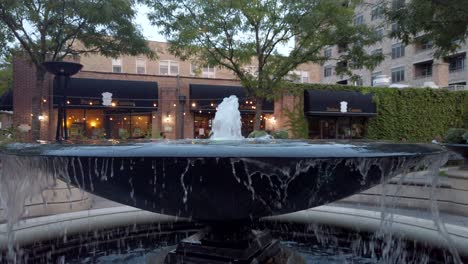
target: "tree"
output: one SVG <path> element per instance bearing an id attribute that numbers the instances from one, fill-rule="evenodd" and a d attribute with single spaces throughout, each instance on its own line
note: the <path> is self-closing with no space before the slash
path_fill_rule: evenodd
<path id="1" fill-rule="evenodd" d="M 7 90 L 12 88 L 12 79 L 13 75 L 12 62 L 12 58 L 13 57 L 9 56 L 5 58 L 0 62 L 0 97 Z"/>
<path id="2" fill-rule="evenodd" d="M 152 57 L 153 55 L 137 26 L 133 22 L 135 13 L 133 0 L 1 0 L 0 5 L 0 21 L 5 27 L 1 29 L 12 35 L 24 52 L 25 56 L 34 65 L 36 72 L 36 86 L 35 93 L 32 97 L 32 112 L 33 116 L 31 126 L 32 140 L 39 140 L 40 132 L 39 119 L 35 118 L 40 114 L 41 106 L 42 89 L 46 71 L 42 66 L 42 62 L 63 60 L 66 56 L 92 52 L 114 57 L 120 54 L 129 54 L 133 55 L 144 54 Z"/>
<path id="3" fill-rule="evenodd" d="M 358 1 L 302 0 L 297 1 L 281 0 L 232 0 L 228 1 L 206 0 L 141 0 L 151 8 L 149 18 L 153 25 L 158 25 L 170 44 L 170 51 L 182 59 L 200 60 L 205 65 L 225 67 L 233 72 L 240 80 L 249 95 L 255 98 L 256 110 L 254 129 L 259 129 L 262 106 L 262 99 L 270 99 L 280 88 L 282 83 L 298 65 L 309 62 L 321 63 L 328 59 L 335 59 L 343 62 L 336 68 L 337 74 L 351 74 L 352 69 L 364 67 L 374 67 L 382 59 L 382 55 L 369 55 L 364 52 L 364 47 L 375 42 L 377 37 L 373 30 L 363 25 L 353 26 L 354 8 Z M 340 44 L 344 51 L 334 58 L 326 58 L 323 54 L 323 47 Z M 295 46 L 287 56 L 279 54 L 278 49 L 281 45 L 295 40 Z M 254 72 L 247 70 L 246 66 L 253 64 L 257 67 Z"/>
<path id="4" fill-rule="evenodd" d="M 436 50 L 436 56 L 441 56 L 455 51 L 460 45 L 465 42 L 468 35 L 468 0 L 435 0 L 431 1 L 425 0 L 412 0 L 406 4 L 397 1 L 388 8 L 387 15 L 390 21 L 398 24 L 398 29 L 393 32 L 393 36 L 401 39 L 407 44 L 416 41 L 432 41 Z"/>

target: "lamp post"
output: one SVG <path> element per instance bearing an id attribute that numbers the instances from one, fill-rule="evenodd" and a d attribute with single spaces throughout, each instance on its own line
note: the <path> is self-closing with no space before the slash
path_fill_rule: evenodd
<path id="1" fill-rule="evenodd" d="M 58 90 L 57 93 L 60 96 L 61 100 L 58 100 L 58 113 L 56 135 L 56 140 L 60 141 L 63 139 L 68 140 L 68 133 L 66 125 L 67 115 L 66 117 L 67 99 L 66 90 L 70 76 L 74 75 L 80 71 L 83 66 L 79 63 L 59 61 L 49 61 L 42 64 L 47 71 L 55 76 L 54 80 L 57 84 L 56 89 Z"/>
<path id="2" fill-rule="evenodd" d="M 177 135 L 178 139 L 183 139 L 184 137 L 184 115 L 186 99 L 186 97 L 187 96 L 181 95 L 178 96 L 179 106 L 179 110 L 177 115 L 178 119 L 177 121 L 178 127 L 178 131 Z"/>

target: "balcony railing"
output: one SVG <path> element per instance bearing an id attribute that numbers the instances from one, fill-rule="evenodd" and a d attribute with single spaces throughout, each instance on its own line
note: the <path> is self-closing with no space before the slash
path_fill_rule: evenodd
<path id="1" fill-rule="evenodd" d="M 465 67 L 463 66 L 459 66 L 461 67 L 457 67 L 451 68 L 449 69 L 449 73 L 456 73 L 465 71 Z"/>
<path id="2" fill-rule="evenodd" d="M 468 86 L 466 85 L 449 85 L 449 87 L 447 87 L 448 90 L 453 91 L 459 91 L 468 90 Z"/>

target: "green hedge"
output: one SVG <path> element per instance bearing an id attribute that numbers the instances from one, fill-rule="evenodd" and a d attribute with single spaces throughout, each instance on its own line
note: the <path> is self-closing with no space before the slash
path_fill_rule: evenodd
<path id="1" fill-rule="evenodd" d="M 406 88 L 402 89 L 390 88 L 363 87 L 321 84 L 287 84 L 288 91 L 298 96 L 302 96 L 305 89 L 314 89 L 348 91 L 357 91 L 364 94 L 369 93 L 373 93 L 373 99 L 377 107 L 377 116 L 369 120 L 367 134 L 367 139 L 380 140 L 399 140 L 404 138 L 411 142 L 428 142 L 438 135 L 443 136 L 449 128 L 454 127 L 468 128 L 468 91 L 449 91 L 445 89 L 417 88 Z"/>

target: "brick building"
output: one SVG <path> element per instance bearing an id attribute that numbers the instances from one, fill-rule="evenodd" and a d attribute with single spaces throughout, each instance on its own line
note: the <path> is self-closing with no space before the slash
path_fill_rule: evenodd
<path id="1" fill-rule="evenodd" d="M 67 92 L 67 128 L 72 138 L 131 138 L 158 137 L 161 131 L 170 139 L 181 138 L 208 137 L 216 107 L 225 95 L 236 94 L 239 98 L 243 124 L 245 128 L 242 134 L 246 135 L 252 130 L 254 103 L 241 89 L 239 80 L 229 71 L 223 68 L 203 67 L 197 62 L 182 61 L 167 52 L 167 44 L 160 42 L 149 42 L 150 47 L 157 51 L 159 58 L 155 60 L 139 56 L 124 56 L 117 58 L 109 58 L 98 55 L 90 55 L 73 58 L 77 62 L 83 64 L 83 69 L 71 79 Z M 47 75 L 42 92 L 42 114 L 37 117 L 31 116 L 31 100 L 32 92 L 35 88 L 35 69 L 26 61 L 16 57 L 14 63 L 13 124 L 27 132 L 33 118 L 39 118 L 41 122 L 41 139 L 54 140 L 57 120 L 56 102 L 58 98 L 54 88 L 53 76 Z M 283 98 L 275 102 L 265 103 L 262 119 L 262 128 L 272 130 L 284 127 L 284 107 L 291 107 L 292 98 Z M 312 64 L 300 65 L 294 73 L 295 81 L 302 82 L 320 82 L 320 66 Z M 102 91 L 113 93 L 111 106 L 102 106 Z M 245 70 L 253 70 L 256 65 L 247 65 Z"/>

